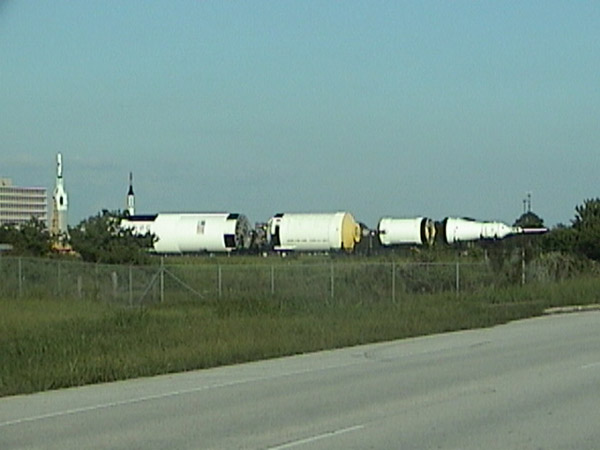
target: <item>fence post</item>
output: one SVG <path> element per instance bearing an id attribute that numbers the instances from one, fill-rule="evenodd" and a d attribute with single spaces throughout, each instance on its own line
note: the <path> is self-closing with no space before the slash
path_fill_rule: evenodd
<path id="1" fill-rule="evenodd" d="M 164 304 L 164 296 L 165 292 L 164 283 L 164 275 L 165 271 L 164 264 L 164 256 L 161 256 L 160 278 L 160 302 Z"/>
<path id="2" fill-rule="evenodd" d="M 274 267 L 275 266 L 271 265 L 270 275 L 271 287 L 271 295 L 274 295 L 275 293 L 275 284 L 274 271 Z"/>
<path id="3" fill-rule="evenodd" d="M 333 301 L 335 293 L 334 276 L 334 265 L 332 262 L 330 265 L 330 290 L 331 298 Z"/>
<path id="4" fill-rule="evenodd" d="M 117 300 L 118 288 L 118 277 L 117 272 L 113 270 L 111 273 L 112 289 L 113 300 L 115 301 Z"/>
<path id="5" fill-rule="evenodd" d="M 222 296 L 222 268 L 220 264 L 218 266 L 218 297 L 221 298 Z"/>
<path id="6" fill-rule="evenodd" d="M 100 297 L 99 292 L 99 288 L 98 269 L 98 263 L 94 263 L 94 300 L 98 300 Z"/>
<path id="7" fill-rule="evenodd" d="M 19 298 L 22 298 L 23 292 L 23 288 L 22 269 L 22 259 L 20 256 L 18 259 L 18 290 Z"/>
<path id="8" fill-rule="evenodd" d="M 524 243 L 521 248 L 521 284 L 523 287 L 526 283 L 526 267 L 525 254 L 525 250 Z"/>
<path id="9" fill-rule="evenodd" d="M 62 293 L 61 280 L 61 265 L 60 261 L 58 261 L 57 266 L 57 280 L 58 296 L 60 300 L 60 298 Z"/>
<path id="10" fill-rule="evenodd" d="M 460 265 L 458 260 L 456 261 L 455 276 L 455 281 L 456 295 L 459 296 L 460 292 Z"/>
<path id="11" fill-rule="evenodd" d="M 395 261 L 392 261 L 392 303 L 395 304 L 396 302 L 396 288 L 395 283 L 396 285 L 395 272 Z"/>
<path id="12" fill-rule="evenodd" d="M 133 297 L 132 274 L 132 267 L 130 263 L 129 268 L 129 293 L 129 306 L 131 307 L 133 304 Z"/>

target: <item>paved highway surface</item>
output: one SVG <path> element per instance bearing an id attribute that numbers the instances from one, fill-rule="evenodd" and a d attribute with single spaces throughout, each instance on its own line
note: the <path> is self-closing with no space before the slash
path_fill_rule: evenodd
<path id="1" fill-rule="evenodd" d="M 87 448 L 138 449 L 370 449 L 600 449 L 600 312 L 588 312 L 531 319 L 489 329 L 460 332 L 331 351 L 227 367 L 0 399 L 0 449 L 83 449 Z"/>

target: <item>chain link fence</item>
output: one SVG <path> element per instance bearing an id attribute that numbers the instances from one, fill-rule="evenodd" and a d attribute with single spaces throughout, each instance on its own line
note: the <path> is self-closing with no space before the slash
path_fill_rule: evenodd
<path id="1" fill-rule="evenodd" d="M 342 302 L 351 300 L 358 302 L 385 300 L 399 302 L 407 295 L 453 292 L 457 294 L 474 291 L 485 287 L 506 285 L 507 280 L 494 271 L 489 263 L 469 263 L 463 262 L 439 263 L 369 262 L 290 263 L 285 262 L 248 264 L 203 264 L 169 265 L 162 259 L 160 265 L 140 266 L 106 265 L 54 259 L 40 259 L 16 257 L 0 257 L 0 298 L 24 298 L 31 297 L 65 299 L 82 299 L 113 302 L 132 306 L 164 302 L 197 300 L 214 301 L 221 299 L 247 299 L 272 297 L 286 302 Z"/>

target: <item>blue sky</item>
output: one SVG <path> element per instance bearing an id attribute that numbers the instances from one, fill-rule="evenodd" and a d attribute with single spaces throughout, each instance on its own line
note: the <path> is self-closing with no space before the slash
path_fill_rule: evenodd
<path id="1" fill-rule="evenodd" d="M 129 171 L 133 171 L 138 213 L 177 211 L 227 211 L 244 213 L 253 221 L 264 221 L 277 212 L 314 212 L 346 210 L 373 228 L 381 216 L 408 217 L 422 215 L 438 220 L 451 215 L 512 222 L 523 212 L 523 198 L 531 191 L 534 211 L 550 226 L 573 219 L 575 206 L 600 195 L 600 3 L 595 1 L 451 1 L 105 1 L 97 2 L 0 0 L 0 176 L 12 178 L 15 184 L 54 187 L 56 152 L 63 153 L 65 183 L 70 199 L 69 223 L 74 224 L 103 209 L 124 209 Z"/>

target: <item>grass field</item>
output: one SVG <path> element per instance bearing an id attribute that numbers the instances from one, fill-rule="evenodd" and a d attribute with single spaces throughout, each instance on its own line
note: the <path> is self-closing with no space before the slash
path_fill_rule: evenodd
<path id="1" fill-rule="evenodd" d="M 540 314 L 549 307 L 600 302 L 600 279 L 592 276 L 550 284 L 489 289 L 459 296 L 453 294 L 423 294 L 406 297 L 395 303 L 388 299 L 364 301 L 329 302 L 327 296 L 308 302 L 282 302 L 278 299 L 245 297 L 158 304 L 139 308 L 130 308 L 104 302 L 82 300 L 0 299 L 0 396 L 4 396 L 128 378 L 197 369 L 325 349 L 455 330 L 488 326 Z"/>

